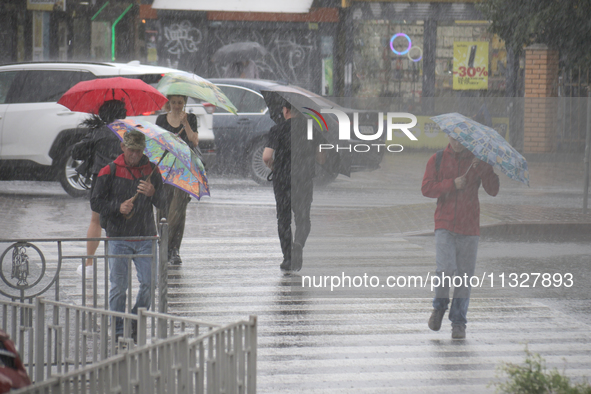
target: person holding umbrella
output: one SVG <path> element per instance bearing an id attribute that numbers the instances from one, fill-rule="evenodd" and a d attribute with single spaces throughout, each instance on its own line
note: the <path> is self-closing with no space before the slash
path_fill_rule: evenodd
<path id="1" fill-rule="evenodd" d="M 88 127 L 97 129 L 77 146 L 72 155 L 74 159 L 86 160 L 90 158 L 94 160 L 94 164 L 91 169 L 91 173 L 97 174 L 103 166 L 118 157 L 120 143 L 107 127 L 103 127 L 117 119 L 122 119 L 128 116 L 136 116 L 146 112 L 158 110 L 167 102 L 167 98 L 153 87 L 139 79 L 118 77 L 102 78 L 79 82 L 63 94 L 57 103 L 73 111 L 91 113 L 99 117 L 94 116 L 85 122 Z M 101 233 L 100 217 L 93 208 L 93 215 L 86 237 L 100 237 Z M 84 276 L 88 277 L 92 275 L 92 270 L 87 267 L 92 267 L 92 258 L 86 260 L 86 268 L 78 267 L 78 272 Z M 98 247 L 98 242 L 90 240 L 87 244 L 87 255 L 93 255 Z M 93 190 L 98 177 L 94 175 L 92 187 Z"/>
<path id="2" fill-rule="evenodd" d="M 169 227 L 168 258 L 171 264 L 182 264 L 182 260 L 180 256 L 180 248 L 184 232 L 186 217 L 186 211 L 190 198 L 189 194 L 167 183 L 164 187 L 167 203 L 164 209 L 158 211 L 158 221 L 165 217 L 168 221 Z M 168 95 L 168 104 L 170 111 L 166 114 L 159 115 L 155 124 L 177 135 L 192 149 L 197 148 L 199 140 L 196 115 L 192 113 L 187 114 L 184 110 L 187 100 L 187 96 L 177 95 Z"/>
<path id="3" fill-rule="evenodd" d="M 162 177 L 156 164 L 150 162 L 144 151 L 146 144 L 145 135 L 137 130 L 130 130 L 124 134 L 120 147 L 123 152 L 114 162 L 114 167 L 110 164 L 101 169 L 91 199 L 91 208 L 106 218 L 106 237 L 131 237 L 156 236 L 157 232 L 154 219 L 153 208 L 163 209 L 166 204 Z M 126 257 L 117 257 L 117 255 L 152 255 L 152 242 L 148 240 L 110 240 L 108 246 L 108 253 L 114 257 L 109 257 L 110 280 L 109 307 L 111 311 L 125 312 L 125 307 L 129 271 Z M 151 304 L 150 294 L 152 257 L 133 257 L 140 286 L 135 304 L 130 313 L 136 314 L 139 307 L 149 308 Z M 116 318 L 116 336 L 123 335 L 123 319 Z M 132 338 L 136 332 L 136 325 L 132 324 Z"/>
<path id="4" fill-rule="evenodd" d="M 120 141 L 117 137 L 106 125 L 117 119 L 122 119 L 126 118 L 126 110 L 125 103 L 121 100 L 108 100 L 98 109 L 98 115 L 94 114 L 83 122 L 82 125 L 90 129 L 88 133 L 82 141 L 75 145 L 72 151 L 72 157 L 77 160 L 85 160 L 87 171 L 92 177 L 90 192 L 92 194 L 99 171 L 110 162 L 114 160 L 121 154 Z M 98 212 L 92 211 L 91 219 L 87 233 L 87 238 L 101 238 L 101 233 L 100 216 Z M 86 269 L 86 278 L 92 278 L 92 271 L 93 259 L 89 257 L 86 261 L 85 266 L 80 265 L 77 270 L 78 274 L 82 275 L 82 270 Z M 87 255 L 90 256 L 94 255 L 99 245 L 99 241 L 87 241 Z"/>
<path id="5" fill-rule="evenodd" d="M 285 100 L 280 99 L 269 111 L 278 111 L 280 107 L 284 121 L 277 120 L 278 124 L 271 128 L 266 146 L 263 152 L 263 161 L 272 171 L 273 189 L 276 203 L 278 231 L 283 257 L 280 269 L 284 271 L 298 271 L 302 268 L 303 260 L 303 249 L 311 229 L 310 211 L 313 198 L 313 179 L 315 175 L 315 164 L 317 160 L 322 165 L 324 161 L 324 154 L 319 152 L 318 146 L 327 141 L 314 129 L 312 141 L 307 139 L 306 126 L 306 120 L 301 113 Z M 295 234 L 292 242 L 291 218 L 293 210 L 295 225 Z"/>
<path id="6" fill-rule="evenodd" d="M 422 183 L 422 194 L 426 197 L 437 198 L 437 206 L 435 214 L 436 274 L 441 280 L 435 291 L 435 296 L 432 303 L 434 308 L 427 324 L 431 330 L 438 331 L 449 303 L 449 290 L 454 275 L 464 278 L 469 278 L 474 274 L 479 240 L 479 218 L 480 214 L 478 194 L 480 184 L 490 196 L 496 196 L 499 190 L 499 179 L 491 165 L 478 159 L 457 140 L 448 135 L 449 143 L 445 149 L 433 155 L 428 161 Z M 452 339 L 465 339 L 468 308 L 471 288 L 469 281 L 459 286 L 455 286 L 449 317 L 452 324 Z"/>

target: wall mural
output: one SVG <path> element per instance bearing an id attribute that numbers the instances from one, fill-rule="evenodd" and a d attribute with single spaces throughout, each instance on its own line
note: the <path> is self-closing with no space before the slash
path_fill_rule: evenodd
<path id="1" fill-rule="evenodd" d="M 285 80 L 293 84 L 298 85 L 313 91 L 318 90 L 320 78 L 320 60 L 312 55 L 319 52 L 316 32 L 305 30 L 259 30 L 255 31 L 248 29 L 224 29 L 220 28 L 210 32 L 211 36 L 210 48 L 212 55 L 218 49 L 228 44 L 247 41 L 257 42 L 267 50 L 267 54 L 252 60 L 254 64 L 259 79 Z M 211 63 L 209 77 L 221 77 L 232 75 L 233 64 Z"/>

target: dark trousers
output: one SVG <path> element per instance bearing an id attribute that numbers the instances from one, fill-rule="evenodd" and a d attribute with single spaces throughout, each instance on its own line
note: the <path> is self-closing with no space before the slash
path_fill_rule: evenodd
<path id="1" fill-rule="evenodd" d="M 186 217 L 187 206 L 190 200 L 190 195 L 182 190 L 166 183 L 164 187 L 166 195 L 167 205 L 165 210 L 158 210 L 157 214 L 159 223 L 162 218 L 166 218 L 169 226 L 169 235 L 168 248 L 169 254 L 174 249 L 180 250 L 180 248 L 184 233 Z"/>
<path id="2" fill-rule="evenodd" d="M 313 184 L 312 179 L 295 182 L 291 184 L 274 180 L 273 186 L 276 202 L 277 218 L 279 239 L 284 259 L 291 260 L 291 246 L 292 240 L 291 216 L 293 210 L 295 225 L 295 235 L 293 241 L 304 246 L 311 229 L 310 212 L 313 195 Z"/>

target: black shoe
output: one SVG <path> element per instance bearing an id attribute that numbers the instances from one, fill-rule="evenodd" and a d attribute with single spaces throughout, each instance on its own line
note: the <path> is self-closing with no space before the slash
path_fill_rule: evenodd
<path id="1" fill-rule="evenodd" d="M 465 326 L 461 325 L 452 325 L 452 339 L 465 339 L 466 335 L 466 330 Z"/>
<path id="2" fill-rule="evenodd" d="M 302 245 L 296 242 L 295 241 L 292 245 L 291 260 L 291 267 L 293 271 L 300 271 L 302 267 L 303 261 L 303 249 Z"/>
<path id="3" fill-rule="evenodd" d="M 287 259 L 284 259 L 282 263 L 280 265 L 280 269 L 283 271 L 290 271 L 291 269 L 291 261 Z"/>
<path id="4" fill-rule="evenodd" d="M 442 320 L 444 316 L 445 312 L 445 309 L 433 309 L 432 313 L 428 321 L 428 325 L 431 330 L 435 331 L 439 331 L 441 327 Z"/>
<path id="5" fill-rule="evenodd" d="M 178 265 L 182 264 L 182 261 L 180 257 L 178 249 L 174 249 L 171 251 L 171 255 L 169 259 L 170 263 L 174 265 Z"/>

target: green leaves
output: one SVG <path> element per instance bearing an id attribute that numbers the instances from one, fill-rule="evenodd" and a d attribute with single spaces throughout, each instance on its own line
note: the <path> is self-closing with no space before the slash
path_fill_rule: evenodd
<path id="1" fill-rule="evenodd" d="M 568 377 L 560 373 L 557 369 L 547 370 L 544 359 L 539 354 L 535 354 L 529 351 L 526 346 L 526 357 L 524 364 L 520 365 L 509 363 L 504 363 L 497 369 L 503 374 L 507 375 L 507 379 L 493 384 L 497 387 L 497 392 L 509 394 L 521 393 L 526 394 L 591 394 L 591 386 L 586 382 L 573 385 Z"/>
<path id="2" fill-rule="evenodd" d="M 485 0 L 478 7 L 486 18 L 492 21 L 490 30 L 505 40 L 507 46 L 519 53 L 524 46 L 539 43 L 545 44 L 549 47 L 560 51 L 562 59 L 570 66 L 580 66 L 587 67 L 591 66 L 591 53 L 588 49 L 591 38 L 591 0 Z"/>

